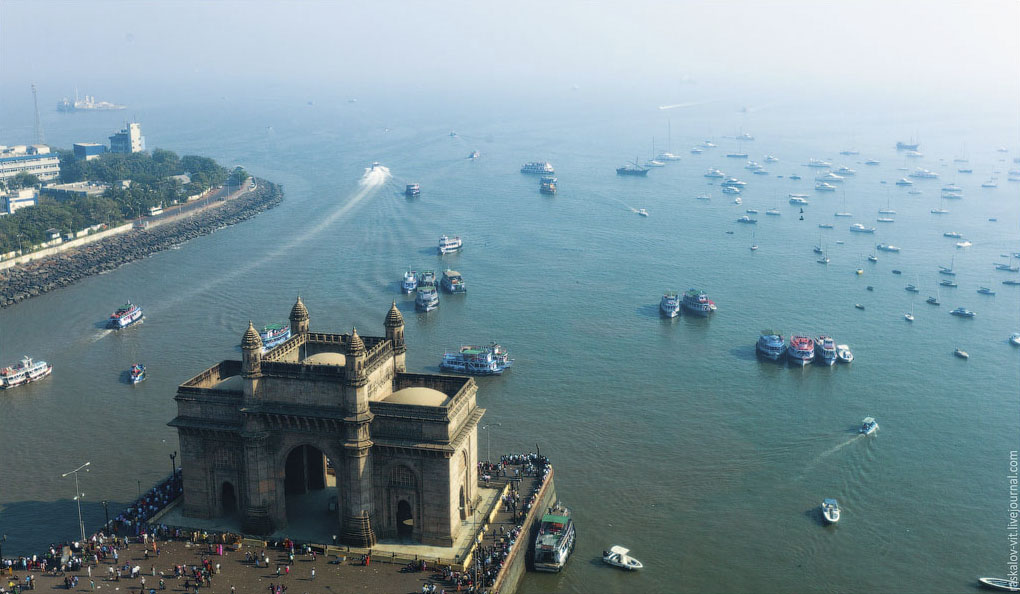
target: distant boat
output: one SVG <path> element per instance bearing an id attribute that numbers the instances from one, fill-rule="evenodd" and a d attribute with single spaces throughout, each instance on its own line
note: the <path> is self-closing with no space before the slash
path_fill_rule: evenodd
<path id="1" fill-rule="evenodd" d="M 964 359 L 969 359 L 969 354 L 965 351 L 962 350 L 958 348 L 957 347 L 954 351 L 954 355 L 957 357 Z"/>
<path id="2" fill-rule="evenodd" d="M 889 252 L 900 252 L 900 248 L 896 246 L 889 244 L 880 243 L 875 247 L 879 250 Z"/>
<path id="3" fill-rule="evenodd" d="M 1009 340 L 1011 344 L 1015 345 L 1016 346 L 1020 346 L 1020 332 L 1016 332 L 1011 335 Z"/>
<path id="4" fill-rule="evenodd" d="M 865 310 L 865 306 L 862 304 L 858 303 L 854 305 L 855 308 L 861 310 Z"/>
<path id="5" fill-rule="evenodd" d="M 674 291 L 669 291 L 664 294 L 660 300 L 660 311 L 663 316 L 671 318 L 679 316 L 681 311 L 680 299 L 678 293 Z"/>
<path id="6" fill-rule="evenodd" d="M 878 423 L 874 418 L 870 417 L 863 418 L 862 424 L 858 432 L 865 435 L 870 435 L 879 429 Z"/>
<path id="7" fill-rule="evenodd" d="M 130 372 L 130 380 L 132 384 L 137 384 L 146 379 L 146 374 L 145 365 L 137 363 L 131 367 Z"/>
<path id="8" fill-rule="evenodd" d="M 609 565 L 621 568 L 630 571 L 639 570 L 643 568 L 643 564 L 636 559 L 628 555 L 629 550 L 617 545 L 613 545 L 609 550 L 603 551 L 603 562 Z"/>
<path id="9" fill-rule="evenodd" d="M 616 169 L 617 175 L 630 176 L 647 176 L 649 169 L 639 166 L 636 160 L 635 161 L 624 166 Z"/>
<path id="10" fill-rule="evenodd" d="M 420 196 L 420 185 L 417 183 L 413 183 L 411 184 L 407 184 L 405 188 L 405 196 L 410 197 L 416 197 Z"/>
<path id="11" fill-rule="evenodd" d="M 640 215 L 640 216 L 647 217 L 649 216 L 648 212 L 643 208 L 636 210 L 636 213 Z"/>
<path id="12" fill-rule="evenodd" d="M 479 151 L 475 150 L 470 153 L 468 157 L 469 160 L 474 160 L 479 159 L 480 155 Z"/>
<path id="13" fill-rule="evenodd" d="M 825 498 L 821 505 L 821 509 L 823 517 L 827 523 L 834 524 L 838 522 L 840 518 L 840 511 L 837 500 L 832 498 Z"/>
<path id="14" fill-rule="evenodd" d="M 836 354 L 838 362 L 848 364 L 853 362 L 854 356 L 849 346 L 845 344 L 841 344 L 836 346 Z"/>
<path id="15" fill-rule="evenodd" d="M 901 151 L 916 151 L 919 147 L 919 143 L 913 142 L 913 140 L 909 143 L 905 143 L 899 140 L 896 144 L 896 150 Z"/>
<path id="16" fill-rule="evenodd" d="M 550 175 L 555 173 L 553 166 L 548 162 L 529 162 L 522 165 L 521 170 L 520 168 L 521 173 L 531 174 Z"/>
<path id="17" fill-rule="evenodd" d="M 1000 578 L 986 577 L 981 577 L 978 581 L 984 586 L 991 589 L 1013 592 L 1020 592 L 1020 588 L 1017 581 Z"/>
<path id="18" fill-rule="evenodd" d="M 976 313 L 963 307 L 957 307 L 949 313 L 955 316 L 972 318 L 976 316 Z"/>
<path id="19" fill-rule="evenodd" d="M 737 219 L 736 222 L 740 223 L 749 224 L 753 224 L 757 223 L 757 220 L 749 217 L 750 216 L 744 215 Z"/>

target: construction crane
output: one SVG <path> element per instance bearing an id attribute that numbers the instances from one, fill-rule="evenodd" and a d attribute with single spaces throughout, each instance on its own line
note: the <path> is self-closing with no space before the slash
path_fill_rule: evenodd
<path id="1" fill-rule="evenodd" d="M 41 122 L 36 87 L 33 82 L 31 86 L 33 96 L 35 113 L 34 129 L 36 144 L 45 144 L 45 140 L 43 128 Z"/>

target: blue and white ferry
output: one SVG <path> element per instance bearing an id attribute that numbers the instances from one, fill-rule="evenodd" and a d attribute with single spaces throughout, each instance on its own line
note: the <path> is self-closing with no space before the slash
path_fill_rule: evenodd
<path id="1" fill-rule="evenodd" d="M 670 318 L 673 318 L 679 316 L 681 312 L 681 308 L 680 299 L 678 293 L 674 291 L 667 291 L 662 297 L 660 301 L 660 310 L 663 316 Z"/>
<path id="2" fill-rule="evenodd" d="M 433 280 L 433 284 L 420 284 L 417 290 L 415 302 L 416 309 L 419 311 L 428 312 L 438 308 L 439 306 L 439 298 L 437 288 Z"/>
<path id="3" fill-rule="evenodd" d="M 417 273 L 414 271 L 409 269 L 404 275 L 401 287 L 403 293 L 408 294 L 414 292 L 418 285 Z"/>
<path id="4" fill-rule="evenodd" d="M 759 356 L 770 360 L 777 361 L 781 360 L 784 356 L 786 352 L 786 346 L 784 338 L 781 334 L 770 329 L 762 330 L 756 345 L 756 352 Z"/>
<path id="5" fill-rule="evenodd" d="M 289 324 L 285 323 L 278 323 L 265 326 L 258 332 L 263 344 L 263 353 L 283 343 L 291 337 L 291 330 Z"/>
<path id="6" fill-rule="evenodd" d="M 107 327 L 113 329 L 122 329 L 139 322 L 144 318 L 142 308 L 129 302 L 119 308 L 109 316 Z"/>
<path id="7" fill-rule="evenodd" d="M 476 375 L 495 375 L 502 374 L 504 370 L 512 366 L 514 360 L 509 358 L 508 352 L 498 344 L 494 342 L 487 346 L 464 345 L 456 352 L 446 352 L 440 364 L 440 368 L 447 371 Z"/>

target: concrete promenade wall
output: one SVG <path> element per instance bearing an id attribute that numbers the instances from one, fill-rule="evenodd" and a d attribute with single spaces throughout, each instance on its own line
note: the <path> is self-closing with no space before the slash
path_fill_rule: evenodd
<path id="1" fill-rule="evenodd" d="M 509 556 L 505 562 L 490 592 L 501 594 L 513 594 L 519 585 L 529 564 L 533 562 L 534 553 L 533 548 L 536 535 L 541 523 L 541 519 L 548 509 L 555 504 L 557 500 L 554 482 L 554 470 L 551 468 L 544 484 L 540 490 L 534 506 L 530 509 L 524 522 L 519 545 L 513 548 Z"/>
<path id="2" fill-rule="evenodd" d="M 54 255 L 67 250 L 79 247 L 101 240 L 130 231 L 133 229 L 133 223 L 127 223 L 122 225 L 99 232 L 90 234 L 84 237 L 64 242 L 58 245 L 46 248 L 19 256 L 5 261 L 0 261 L 0 270 L 7 269 L 17 265 L 44 258 Z"/>

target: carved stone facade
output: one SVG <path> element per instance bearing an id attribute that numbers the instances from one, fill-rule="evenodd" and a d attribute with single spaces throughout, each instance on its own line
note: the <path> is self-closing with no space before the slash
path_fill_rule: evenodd
<path id="1" fill-rule="evenodd" d="M 403 317 L 394 304 L 386 315 L 384 337 L 360 337 L 356 329 L 346 335 L 310 332 L 308 313 L 299 297 L 290 314 L 291 339 L 264 353 L 260 337 L 251 322 L 242 339 L 242 360 L 224 360 L 179 386 L 176 397 L 178 416 L 168 424 L 178 429 L 181 447 L 185 516 L 210 519 L 239 512 L 245 533 L 268 534 L 288 526 L 286 495 L 326 487 L 327 458 L 336 476 L 336 533 L 346 545 L 372 547 L 378 538 L 404 537 L 425 544 L 451 546 L 477 498 L 477 429 L 484 410 L 476 406 L 477 385 L 471 378 L 406 373 Z"/>

